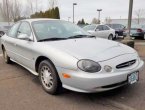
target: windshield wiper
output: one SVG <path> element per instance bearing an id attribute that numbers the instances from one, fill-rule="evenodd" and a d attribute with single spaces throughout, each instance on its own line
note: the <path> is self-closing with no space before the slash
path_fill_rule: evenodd
<path id="1" fill-rule="evenodd" d="M 74 36 L 68 37 L 68 39 L 79 38 L 94 38 L 95 37 L 96 39 L 96 36 L 88 35 L 76 35 Z"/>
<path id="2" fill-rule="evenodd" d="M 68 37 L 68 39 L 79 38 L 83 38 L 89 36 L 87 35 L 76 35 Z"/>
<path id="3" fill-rule="evenodd" d="M 52 41 L 61 40 L 66 40 L 66 38 L 48 38 L 44 39 L 38 40 L 38 42 L 48 41 Z"/>
<path id="4" fill-rule="evenodd" d="M 90 35 L 86 37 L 90 38 L 96 38 L 96 36 Z"/>

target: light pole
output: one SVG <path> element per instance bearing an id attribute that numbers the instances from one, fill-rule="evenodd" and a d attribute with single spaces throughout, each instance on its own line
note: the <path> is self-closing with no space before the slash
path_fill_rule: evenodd
<path id="1" fill-rule="evenodd" d="M 133 5 L 133 0 L 129 0 L 129 7 L 128 20 L 128 33 L 127 37 L 130 37 L 130 32 L 132 19 L 132 15 Z"/>
<path id="2" fill-rule="evenodd" d="M 98 19 L 100 23 L 100 11 L 101 13 L 102 9 L 97 9 L 98 13 Z"/>
<path id="3" fill-rule="evenodd" d="M 75 23 L 74 16 L 74 6 L 78 4 L 77 3 L 73 3 L 73 23 Z"/>

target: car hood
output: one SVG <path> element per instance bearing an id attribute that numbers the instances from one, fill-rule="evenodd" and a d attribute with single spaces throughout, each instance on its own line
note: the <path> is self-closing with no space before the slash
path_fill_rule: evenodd
<path id="1" fill-rule="evenodd" d="M 115 57 L 126 54 L 135 53 L 135 50 L 129 47 L 124 45 L 117 42 L 112 41 L 98 38 L 82 38 L 78 39 L 71 39 L 58 41 L 46 42 L 44 43 L 54 48 L 69 54 L 78 59 L 89 59 L 97 61 L 101 61 L 113 58 L 114 57 Z"/>

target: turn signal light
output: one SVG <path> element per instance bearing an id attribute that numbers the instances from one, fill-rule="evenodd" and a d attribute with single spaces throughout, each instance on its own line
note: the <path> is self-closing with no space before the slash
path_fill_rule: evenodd
<path id="1" fill-rule="evenodd" d="M 68 74 L 64 73 L 62 74 L 64 78 L 70 78 L 72 77 Z"/>

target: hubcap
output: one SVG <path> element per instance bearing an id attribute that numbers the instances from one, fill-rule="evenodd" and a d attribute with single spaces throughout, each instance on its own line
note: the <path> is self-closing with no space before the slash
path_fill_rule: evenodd
<path id="1" fill-rule="evenodd" d="M 118 34 L 115 34 L 116 38 L 118 38 Z"/>
<path id="2" fill-rule="evenodd" d="M 41 69 L 41 78 L 42 82 L 45 87 L 45 88 L 50 89 L 53 87 L 53 79 L 52 74 L 49 67 L 47 66 L 43 66 Z"/>
<path id="3" fill-rule="evenodd" d="M 109 40 L 112 40 L 113 39 L 111 35 L 109 36 Z"/>

